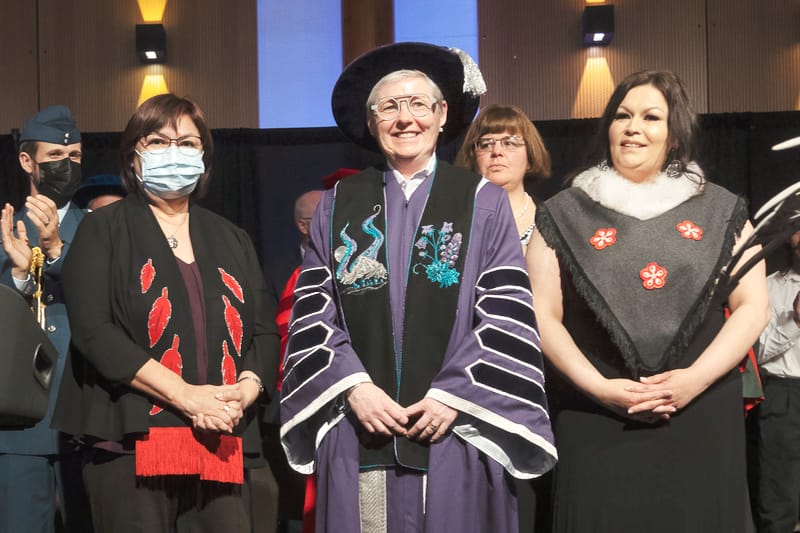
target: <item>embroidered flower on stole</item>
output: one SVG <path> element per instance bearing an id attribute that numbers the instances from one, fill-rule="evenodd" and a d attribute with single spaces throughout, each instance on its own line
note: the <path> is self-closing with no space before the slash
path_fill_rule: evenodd
<path id="1" fill-rule="evenodd" d="M 438 283 L 440 288 L 445 288 L 459 283 L 460 274 L 454 267 L 459 255 L 463 237 L 461 233 L 451 234 L 453 230 L 452 222 L 444 222 L 440 230 L 436 230 L 432 224 L 421 227 L 421 236 L 414 245 L 416 249 L 421 250 L 417 254 L 423 260 L 413 265 L 412 270 L 413 274 L 419 274 L 419 268 L 424 268 L 428 279 L 434 283 Z"/>

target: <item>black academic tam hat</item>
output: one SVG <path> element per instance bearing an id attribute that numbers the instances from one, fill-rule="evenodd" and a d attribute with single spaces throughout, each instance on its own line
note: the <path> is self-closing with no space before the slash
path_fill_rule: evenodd
<path id="1" fill-rule="evenodd" d="M 440 88 L 448 105 L 447 123 L 439 137 L 440 141 L 445 142 L 455 139 L 469 126 L 479 106 L 479 98 L 486 90 L 485 83 L 476 62 L 466 53 L 458 49 L 417 42 L 402 42 L 379 47 L 364 54 L 348 65 L 337 80 L 332 93 L 332 111 L 338 127 L 355 143 L 373 151 L 379 151 L 378 146 L 367 127 L 366 101 L 372 89 L 379 80 L 391 72 L 408 69 L 422 71 Z"/>

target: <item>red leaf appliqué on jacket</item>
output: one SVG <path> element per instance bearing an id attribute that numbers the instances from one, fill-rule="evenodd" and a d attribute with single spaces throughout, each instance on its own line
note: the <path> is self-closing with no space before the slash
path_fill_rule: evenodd
<path id="1" fill-rule="evenodd" d="M 233 294 L 241 303 L 244 303 L 244 297 L 243 290 L 241 286 L 237 280 L 231 275 L 226 272 L 223 268 L 219 267 L 218 270 L 220 274 L 221 279 L 224 284 Z"/>
<path id="2" fill-rule="evenodd" d="M 241 348 L 243 333 L 243 324 L 239 312 L 231 304 L 228 298 L 223 295 L 222 299 L 225 305 L 224 314 L 225 322 L 235 350 L 237 355 L 241 356 Z"/>
<path id="3" fill-rule="evenodd" d="M 152 259 L 150 257 L 147 262 L 142 266 L 140 273 L 140 277 L 141 293 L 144 294 L 149 290 L 155 277 L 156 273 L 152 263 Z"/>
<path id="4" fill-rule="evenodd" d="M 160 363 L 164 366 L 178 375 L 182 375 L 182 357 L 179 351 L 180 338 L 176 333 L 173 337 L 172 346 L 164 352 L 161 358 Z M 149 414 L 154 415 L 162 411 L 163 408 L 154 404 Z"/>
<path id="5" fill-rule="evenodd" d="M 161 296 L 154 301 L 148 316 L 148 330 L 150 349 L 158 343 L 171 317 L 172 306 L 168 296 L 168 289 L 164 286 Z"/>
<path id="6" fill-rule="evenodd" d="M 223 354 L 221 365 L 222 384 L 232 384 L 236 383 L 236 369 L 235 362 L 228 349 L 227 340 L 224 340 L 222 344 Z"/>

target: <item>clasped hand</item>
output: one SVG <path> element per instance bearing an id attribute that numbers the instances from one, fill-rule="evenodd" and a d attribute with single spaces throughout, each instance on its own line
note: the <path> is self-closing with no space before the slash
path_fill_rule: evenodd
<path id="1" fill-rule="evenodd" d="M 230 433 L 243 417 L 246 406 L 243 400 L 243 394 L 238 383 L 233 385 L 195 385 L 187 384 L 184 392 L 183 411 L 191 420 L 194 428 L 203 431 Z"/>
<path id="2" fill-rule="evenodd" d="M 434 399 L 427 397 L 407 407 L 401 406 L 376 385 L 366 382 L 356 386 L 347 393 L 347 400 L 354 414 L 367 432 L 387 436 L 403 436 L 416 441 L 435 443 L 444 436 L 457 416 L 457 411 Z"/>
<path id="3" fill-rule="evenodd" d="M 613 409 L 630 418 L 643 422 L 652 423 L 668 419 L 679 410 L 684 408 L 705 389 L 701 381 L 690 368 L 681 368 L 664 372 L 650 376 L 641 377 L 639 382 L 626 379 L 609 379 L 605 388 L 605 394 L 600 400 Z"/>

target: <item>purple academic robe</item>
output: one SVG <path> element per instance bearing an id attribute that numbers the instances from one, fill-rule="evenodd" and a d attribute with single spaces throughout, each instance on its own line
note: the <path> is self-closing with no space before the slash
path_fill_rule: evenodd
<path id="1" fill-rule="evenodd" d="M 544 380 L 531 292 L 508 199 L 504 190 L 483 179 L 477 191 L 471 232 L 458 299 L 458 311 L 441 370 L 425 394 L 460 412 L 448 435 L 431 446 L 426 480 L 415 471 L 399 467 L 388 470 L 387 481 L 389 531 L 445 532 L 516 531 L 516 499 L 510 489 L 509 475 L 522 479 L 537 477 L 553 467 L 556 457 L 544 392 Z M 302 266 L 306 281 L 296 287 L 290 335 L 302 334 L 305 329 L 322 324 L 326 333 L 316 347 L 287 354 L 281 408 L 281 438 L 289 462 L 298 472 L 318 474 L 317 531 L 360 531 L 358 484 L 359 464 L 358 442 L 353 424 L 337 407 L 339 397 L 352 386 L 371 379 L 350 344 L 347 331 L 336 305 L 334 266 L 330 248 L 331 212 L 336 190 L 325 192 L 312 224 L 311 241 Z M 385 188 L 390 295 L 394 331 L 402 333 L 405 283 L 417 228 L 428 198 L 430 178 L 416 190 L 408 203 L 397 181 L 390 174 Z M 440 164 L 439 171 L 462 171 Z M 292 371 L 305 361 L 304 371 Z"/>

